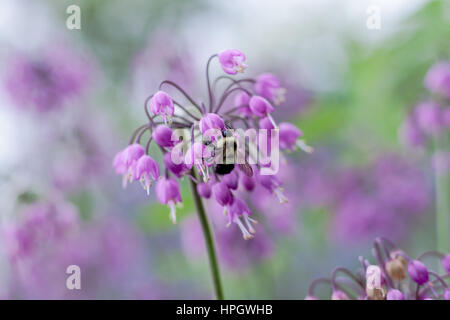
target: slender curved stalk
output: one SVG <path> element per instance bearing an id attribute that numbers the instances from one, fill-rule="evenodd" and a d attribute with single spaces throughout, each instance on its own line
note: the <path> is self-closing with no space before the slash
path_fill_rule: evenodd
<path id="1" fill-rule="evenodd" d="M 449 182 L 450 176 L 446 170 L 441 170 L 439 164 L 436 164 L 434 170 L 435 196 L 436 229 L 437 243 L 437 251 L 442 252 L 449 252 L 450 246 L 450 239 L 448 231 L 450 227 L 450 210 L 448 203 Z M 434 147 L 435 153 L 446 148 L 443 148 L 444 141 L 441 140 L 437 135 L 434 139 Z"/>
<path id="2" fill-rule="evenodd" d="M 208 59 L 206 67 L 206 79 L 208 92 L 209 98 L 209 111 L 212 112 L 214 103 L 214 98 L 212 93 L 210 81 L 209 76 L 209 69 L 210 63 L 212 59 L 218 56 L 219 55 L 215 54 Z"/>
<path id="3" fill-rule="evenodd" d="M 235 88 L 234 88 L 225 92 L 222 96 L 222 97 L 214 113 L 218 113 L 218 112 L 221 108 L 226 99 L 229 97 L 232 92 L 240 90 L 245 92 L 250 96 L 252 95 L 251 92 L 246 89 L 242 87 L 237 87 Z"/>
<path id="4" fill-rule="evenodd" d="M 168 80 L 165 80 L 161 82 L 159 86 L 159 89 L 161 89 L 164 84 L 166 84 L 170 85 L 175 88 L 181 93 L 182 93 L 185 98 L 191 103 L 193 104 L 193 106 L 197 108 L 200 112 L 201 113 L 202 111 L 200 107 L 199 106 L 190 95 L 177 84 L 172 81 Z"/>
<path id="5" fill-rule="evenodd" d="M 212 276 L 215 294 L 217 300 L 223 300 L 224 298 L 221 280 L 219 267 L 217 259 L 215 247 L 214 242 L 209 224 L 202 201 L 198 193 L 196 188 L 197 184 L 194 180 L 190 179 L 190 183 L 194 200 L 197 210 L 198 216 L 200 220 L 204 237 L 209 260 L 209 264 Z M 197 179 L 196 173 L 192 169 L 191 175 Z"/>

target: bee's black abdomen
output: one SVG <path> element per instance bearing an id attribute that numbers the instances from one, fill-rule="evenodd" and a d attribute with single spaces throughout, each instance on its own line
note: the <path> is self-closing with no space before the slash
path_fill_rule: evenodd
<path id="1" fill-rule="evenodd" d="M 232 172 L 235 166 L 234 164 L 217 164 L 215 168 L 215 172 L 220 175 L 224 175 L 228 174 Z"/>

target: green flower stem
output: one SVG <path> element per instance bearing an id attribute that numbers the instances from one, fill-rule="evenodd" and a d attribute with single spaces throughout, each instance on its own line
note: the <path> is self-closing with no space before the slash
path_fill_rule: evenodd
<path id="1" fill-rule="evenodd" d="M 439 164 L 435 164 L 434 174 L 435 192 L 435 201 L 436 223 L 437 251 L 445 253 L 450 252 L 450 240 L 449 236 L 450 224 L 450 209 L 449 205 L 450 183 L 450 175 L 445 168 L 439 168 Z M 441 147 L 447 144 L 436 136 L 435 141 L 435 152 L 446 149 Z"/>
<path id="2" fill-rule="evenodd" d="M 224 298 L 221 280 L 219 267 L 213 238 L 211 230 L 205 211 L 202 200 L 197 191 L 197 183 L 190 179 L 191 188 L 194 200 L 197 210 L 198 216 L 200 220 L 204 237 L 209 259 L 209 264 L 212 276 L 215 294 L 217 300 L 223 300 Z M 196 174 L 194 170 L 192 170 L 192 176 L 196 178 Z"/>
<path id="3" fill-rule="evenodd" d="M 435 169 L 435 195 L 436 217 L 437 246 L 438 252 L 448 253 L 450 249 L 449 246 L 450 241 L 449 237 L 450 223 L 450 210 L 448 206 L 448 196 L 450 193 L 449 185 L 448 181 L 450 177 L 449 177 L 448 173 L 444 172 L 445 170 L 440 171 Z"/>

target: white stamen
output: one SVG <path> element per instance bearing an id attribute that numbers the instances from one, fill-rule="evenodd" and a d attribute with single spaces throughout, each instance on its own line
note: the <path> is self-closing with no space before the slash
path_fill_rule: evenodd
<path id="1" fill-rule="evenodd" d="M 175 204 L 171 199 L 168 203 L 168 205 L 170 209 L 170 218 L 173 224 L 176 224 L 176 208 Z"/>
<path id="2" fill-rule="evenodd" d="M 258 221 L 247 216 L 247 219 L 253 223 L 256 224 L 258 224 Z"/>
<path id="3" fill-rule="evenodd" d="M 254 236 L 251 234 L 249 232 L 242 223 L 238 217 L 237 216 L 234 220 L 235 223 L 237 224 L 241 231 L 243 235 L 243 238 L 246 240 L 252 239 Z"/>
<path id="4" fill-rule="evenodd" d="M 250 218 L 248 216 L 244 216 L 244 220 L 250 233 L 254 234 L 256 232 L 254 228 L 253 227 L 250 222 Z"/>
<path id="5" fill-rule="evenodd" d="M 312 153 L 314 150 L 314 148 L 310 146 L 309 147 L 303 139 L 299 139 L 297 142 L 297 146 L 302 150 L 308 153 Z"/>
<path id="6" fill-rule="evenodd" d="M 288 200 L 283 193 L 283 189 L 279 187 L 274 190 L 274 193 L 277 197 L 280 203 L 280 204 L 287 203 L 288 201 Z"/>
<path id="7" fill-rule="evenodd" d="M 224 216 L 227 216 L 228 214 L 228 210 L 227 206 L 225 206 L 223 212 Z"/>
<path id="8" fill-rule="evenodd" d="M 278 130 L 278 126 L 273 118 L 269 113 L 267 116 L 276 130 L 277 128 Z"/>

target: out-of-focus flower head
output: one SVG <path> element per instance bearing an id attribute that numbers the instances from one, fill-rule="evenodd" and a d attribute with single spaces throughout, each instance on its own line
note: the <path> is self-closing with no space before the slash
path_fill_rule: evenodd
<path id="1" fill-rule="evenodd" d="M 60 241 L 66 237 L 76 227 L 79 222 L 78 217 L 78 213 L 75 207 L 69 203 L 59 200 L 33 203 L 24 208 L 19 221 L 12 221 L 7 223 L 4 227 L 3 234 L 8 256 L 14 262 L 23 259 L 31 258 L 44 248 L 51 243 Z"/>
<path id="2" fill-rule="evenodd" d="M 450 62 L 446 61 L 437 63 L 430 68 L 425 78 L 425 87 L 433 94 L 431 99 L 418 103 L 408 114 L 401 128 L 401 138 L 411 145 L 425 147 L 429 144 L 434 146 L 435 140 L 439 140 L 447 134 L 450 127 L 450 107 L 448 106 L 450 102 Z"/>
<path id="3" fill-rule="evenodd" d="M 56 46 L 45 50 L 39 55 L 32 57 L 18 53 L 8 64 L 7 68 L 4 75 L 4 84 L 7 91 L 17 107 L 23 109 L 31 109 L 41 112 L 62 108 L 68 100 L 81 94 L 87 86 L 91 73 L 91 67 L 84 58 L 76 54 L 67 47 L 60 46 Z"/>
<path id="4" fill-rule="evenodd" d="M 19 221 L 11 222 L 3 233 L 6 238 L 7 247 L 11 263 L 11 279 L 8 289 L 8 297 L 26 299 L 84 299 L 137 298 L 154 299 L 160 297 L 160 288 L 150 276 L 143 239 L 139 232 L 123 220 L 110 216 L 106 219 L 98 219 L 94 221 L 81 221 L 71 205 L 64 203 L 47 203 L 39 202 L 28 207 Z M 68 266 L 79 266 L 81 274 L 81 290 L 68 290 L 65 285 L 68 276 L 67 271 Z"/>
<path id="5" fill-rule="evenodd" d="M 439 62 L 432 66 L 428 71 L 425 77 L 425 87 L 432 92 L 441 94 L 445 95 L 450 98 L 450 61 L 442 61 L 444 62 Z"/>
<path id="6" fill-rule="evenodd" d="M 334 269 L 329 279 L 321 278 L 314 280 L 309 287 L 307 297 L 316 297 L 315 289 L 318 283 L 327 283 L 331 285 L 332 292 L 331 299 L 336 300 L 348 299 L 381 300 L 415 300 L 442 299 L 447 300 L 449 287 L 448 281 L 445 275 L 440 275 L 427 267 L 422 260 L 428 257 L 443 258 L 443 254 L 435 251 L 431 251 L 423 253 L 416 259 L 412 259 L 403 251 L 395 247 L 393 243 L 385 238 L 380 237 L 375 239 L 372 251 L 376 264 L 370 264 L 369 261 L 361 257 L 359 259 L 362 269 L 355 273 L 343 267 L 338 267 Z M 402 270 L 402 277 L 393 277 L 392 270 L 384 268 L 391 262 L 400 259 L 405 260 L 397 266 Z M 411 291 L 412 283 L 415 283 L 417 289 Z M 336 292 L 340 293 L 338 299 Z"/>
<path id="7" fill-rule="evenodd" d="M 341 239 L 348 241 L 366 239 L 378 234 L 397 239 L 403 237 L 406 230 L 421 215 L 427 212 L 430 201 L 430 191 L 424 175 L 421 171 L 401 158 L 393 156 L 385 156 L 378 159 L 366 168 L 352 169 L 340 173 L 336 179 L 335 186 L 334 208 L 335 214 L 333 218 L 333 231 Z"/>

